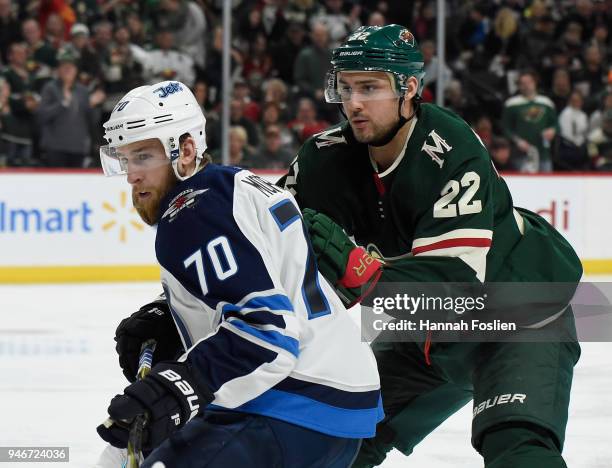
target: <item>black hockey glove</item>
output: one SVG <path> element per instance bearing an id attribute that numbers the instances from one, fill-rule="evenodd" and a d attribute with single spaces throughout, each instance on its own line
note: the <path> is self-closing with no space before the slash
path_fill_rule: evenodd
<path id="1" fill-rule="evenodd" d="M 97 431 L 101 438 L 117 448 L 127 448 L 130 425 L 136 416 L 144 414 L 146 418 L 142 440 L 142 450 L 147 451 L 154 449 L 168 437 L 206 407 L 214 398 L 213 393 L 203 384 L 197 382 L 187 363 L 174 361 L 160 363 L 154 366 L 146 377 L 126 387 L 123 394 L 117 395 L 112 399 L 108 411 L 113 423 L 108 422 L 97 427 Z"/>
<path id="2" fill-rule="evenodd" d="M 155 339 L 157 343 L 155 354 L 156 362 L 176 359 L 184 350 L 181 340 L 164 297 L 160 296 L 157 300 L 143 306 L 129 317 L 121 321 L 115 332 L 116 350 L 119 356 L 119 363 L 126 378 L 131 382 L 135 381 L 139 363 L 140 350 L 143 342 L 149 339 Z"/>

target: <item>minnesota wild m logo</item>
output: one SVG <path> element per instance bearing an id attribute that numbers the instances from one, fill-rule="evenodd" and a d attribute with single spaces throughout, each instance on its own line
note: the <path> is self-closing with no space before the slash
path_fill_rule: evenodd
<path id="1" fill-rule="evenodd" d="M 453 148 L 441 137 L 437 134 L 435 130 L 432 130 L 428 135 L 433 141 L 433 145 L 428 144 L 426 139 L 422 146 L 421 150 L 426 152 L 431 158 L 435 162 L 442 168 L 444 161 L 440 156 L 449 151 Z"/>

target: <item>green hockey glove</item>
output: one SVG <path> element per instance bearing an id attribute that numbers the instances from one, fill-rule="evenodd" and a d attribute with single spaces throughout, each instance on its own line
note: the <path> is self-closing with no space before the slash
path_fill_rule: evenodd
<path id="1" fill-rule="evenodd" d="M 312 246 L 316 256 L 319 270 L 336 288 L 339 295 L 347 305 L 351 306 L 358 302 L 370 292 L 382 273 L 382 263 L 370 255 L 362 248 L 355 245 L 340 226 L 325 214 L 306 208 L 303 212 L 304 221 L 308 229 Z"/>

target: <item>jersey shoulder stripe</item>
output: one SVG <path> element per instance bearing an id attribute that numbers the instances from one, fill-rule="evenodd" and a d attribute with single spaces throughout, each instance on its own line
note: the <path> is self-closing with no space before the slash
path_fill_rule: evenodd
<path id="1" fill-rule="evenodd" d="M 506 100 L 504 104 L 505 107 L 511 107 L 523 105 L 527 104 L 530 102 L 525 97 L 519 94 L 511 97 Z"/>

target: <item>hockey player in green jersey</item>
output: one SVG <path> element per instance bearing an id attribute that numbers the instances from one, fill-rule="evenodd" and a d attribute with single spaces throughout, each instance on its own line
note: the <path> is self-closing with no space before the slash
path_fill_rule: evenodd
<path id="1" fill-rule="evenodd" d="M 347 120 L 310 138 L 300 150 L 288 173 L 278 182 L 293 193 L 304 212 L 320 270 L 348 305 L 363 301 L 382 285 L 397 282 L 578 282 L 582 274 L 581 263 L 567 241 L 537 214 L 513 206 L 508 188 L 495 169 L 482 142 L 460 117 L 441 107 L 420 102 L 424 72 L 422 55 L 413 35 L 402 26 L 360 27 L 334 52 L 326 84 L 326 101 L 339 104 Z M 381 379 L 385 419 L 378 425 L 376 438 L 365 440 L 354 467 L 378 466 L 393 447 L 409 455 L 417 443 L 471 399 L 476 401 L 471 435 L 474 447 L 484 458 L 486 468 L 517 467 L 565 467 L 562 454 L 573 369 L 579 355 L 571 307 L 563 307 L 547 318 L 559 325 L 566 336 L 554 343 L 505 342 L 501 343 L 373 342 Z M 542 316 L 526 319 L 526 325 L 541 325 Z"/>

